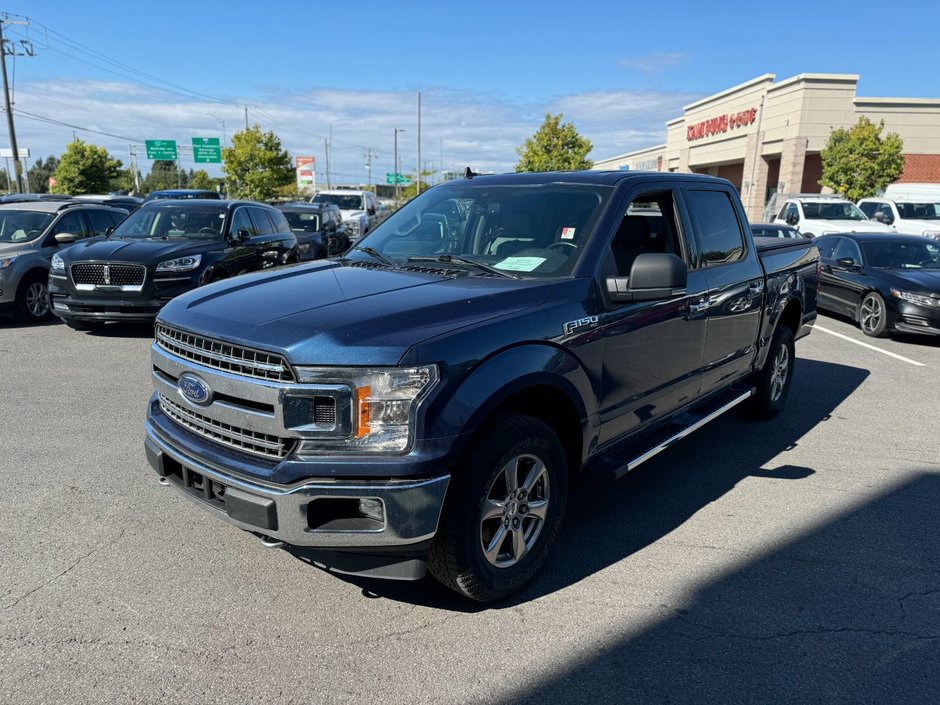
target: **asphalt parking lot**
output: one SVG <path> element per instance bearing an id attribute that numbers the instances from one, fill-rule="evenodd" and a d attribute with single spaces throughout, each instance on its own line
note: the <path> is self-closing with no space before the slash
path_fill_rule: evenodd
<path id="1" fill-rule="evenodd" d="M 143 454 L 143 412 L 150 390 L 149 327 L 78 333 L 58 324 L 24 327 L 0 321 L 0 702 L 5 703 L 359 703 L 731 703 L 929 703 L 940 693 L 940 419 L 940 339 L 871 340 L 845 320 L 822 316 L 813 335 L 797 344 L 798 364 L 788 406 L 780 418 L 759 424 L 734 411 L 615 483 L 588 479 L 573 487 L 564 533 L 538 582 L 504 605 L 470 605 L 433 583 L 365 583 L 335 577 L 210 517 L 176 492 L 159 486 Z"/>

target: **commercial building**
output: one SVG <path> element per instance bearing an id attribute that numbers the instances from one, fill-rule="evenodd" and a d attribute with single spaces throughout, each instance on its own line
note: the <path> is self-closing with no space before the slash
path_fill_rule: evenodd
<path id="1" fill-rule="evenodd" d="M 750 219 L 759 220 L 765 205 L 775 193 L 819 193 L 822 169 L 820 154 L 833 129 L 852 127 L 862 115 L 877 123 L 884 120 L 885 132 L 898 132 L 904 143 L 905 168 L 900 181 L 940 182 L 940 99 L 906 98 L 866 98 L 856 97 L 857 75 L 831 74 L 802 74 L 775 83 L 775 74 L 766 74 L 685 106 L 682 116 L 666 122 L 666 143 L 599 161 L 593 168 L 608 170 L 652 170 L 705 173 L 728 179 L 739 189 Z"/>

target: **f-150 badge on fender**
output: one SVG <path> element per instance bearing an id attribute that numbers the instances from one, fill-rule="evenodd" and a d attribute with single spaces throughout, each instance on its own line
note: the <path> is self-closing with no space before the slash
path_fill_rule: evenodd
<path id="1" fill-rule="evenodd" d="M 599 319 L 598 316 L 591 316 L 564 323 L 564 330 L 565 334 L 570 334 L 584 327 L 592 327 L 598 324 Z"/>

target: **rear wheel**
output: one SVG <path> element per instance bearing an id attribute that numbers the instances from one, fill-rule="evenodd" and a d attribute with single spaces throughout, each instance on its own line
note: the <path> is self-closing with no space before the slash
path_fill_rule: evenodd
<path id="1" fill-rule="evenodd" d="M 524 587 L 540 569 L 562 522 L 567 494 L 567 470 L 561 445 L 552 430 L 540 420 L 521 414 L 503 414 L 492 421 L 465 456 L 454 474 L 441 522 L 429 555 L 429 566 L 433 575 L 446 586 L 474 600 L 489 602 L 508 596 Z"/>
<path id="2" fill-rule="evenodd" d="M 881 337 L 885 334 L 887 326 L 887 314 L 883 298 L 876 292 L 869 292 L 863 299 L 859 308 L 858 319 L 859 326 L 864 334 L 873 337 Z"/>
<path id="3" fill-rule="evenodd" d="M 765 419 L 775 417 L 783 409 L 789 390 L 793 374 L 795 358 L 795 346 L 792 331 L 785 326 L 779 324 L 773 335 L 767 360 L 762 369 L 751 379 L 757 389 L 751 400 L 751 407 L 755 415 Z"/>
<path id="4" fill-rule="evenodd" d="M 50 312 L 48 288 L 46 278 L 39 275 L 34 275 L 22 282 L 17 293 L 15 305 L 18 319 L 29 323 L 36 323 L 48 317 Z"/>

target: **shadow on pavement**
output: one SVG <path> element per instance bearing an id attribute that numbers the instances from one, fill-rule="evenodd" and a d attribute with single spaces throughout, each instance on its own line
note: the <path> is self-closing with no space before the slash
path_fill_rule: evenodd
<path id="1" fill-rule="evenodd" d="M 566 588 L 644 548 L 674 530 L 703 507 L 721 498 L 745 477 L 765 477 L 798 480 L 813 474 L 813 469 L 785 464 L 769 469 L 762 469 L 769 461 L 797 445 L 800 439 L 820 423 L 825 423 L 834 409 L 855 391 L 870 374 L 865 370 L 833 363 L 798 359 L 787 407 L 777 419 L 757 423 L 746 418 L 744 412 L 731 413 L 700 430 L 615 482 L 591 477 L 572 483 L 564 525 L 544 569 L 532 585 L 504 602 L 486 606 L 471 603 L 446 590 L 429 577 L 419 582 L 403 583 L 336 576 L 362 587 L 364 594 L 448 610 L 465 611 L 506 608 Z"/>

